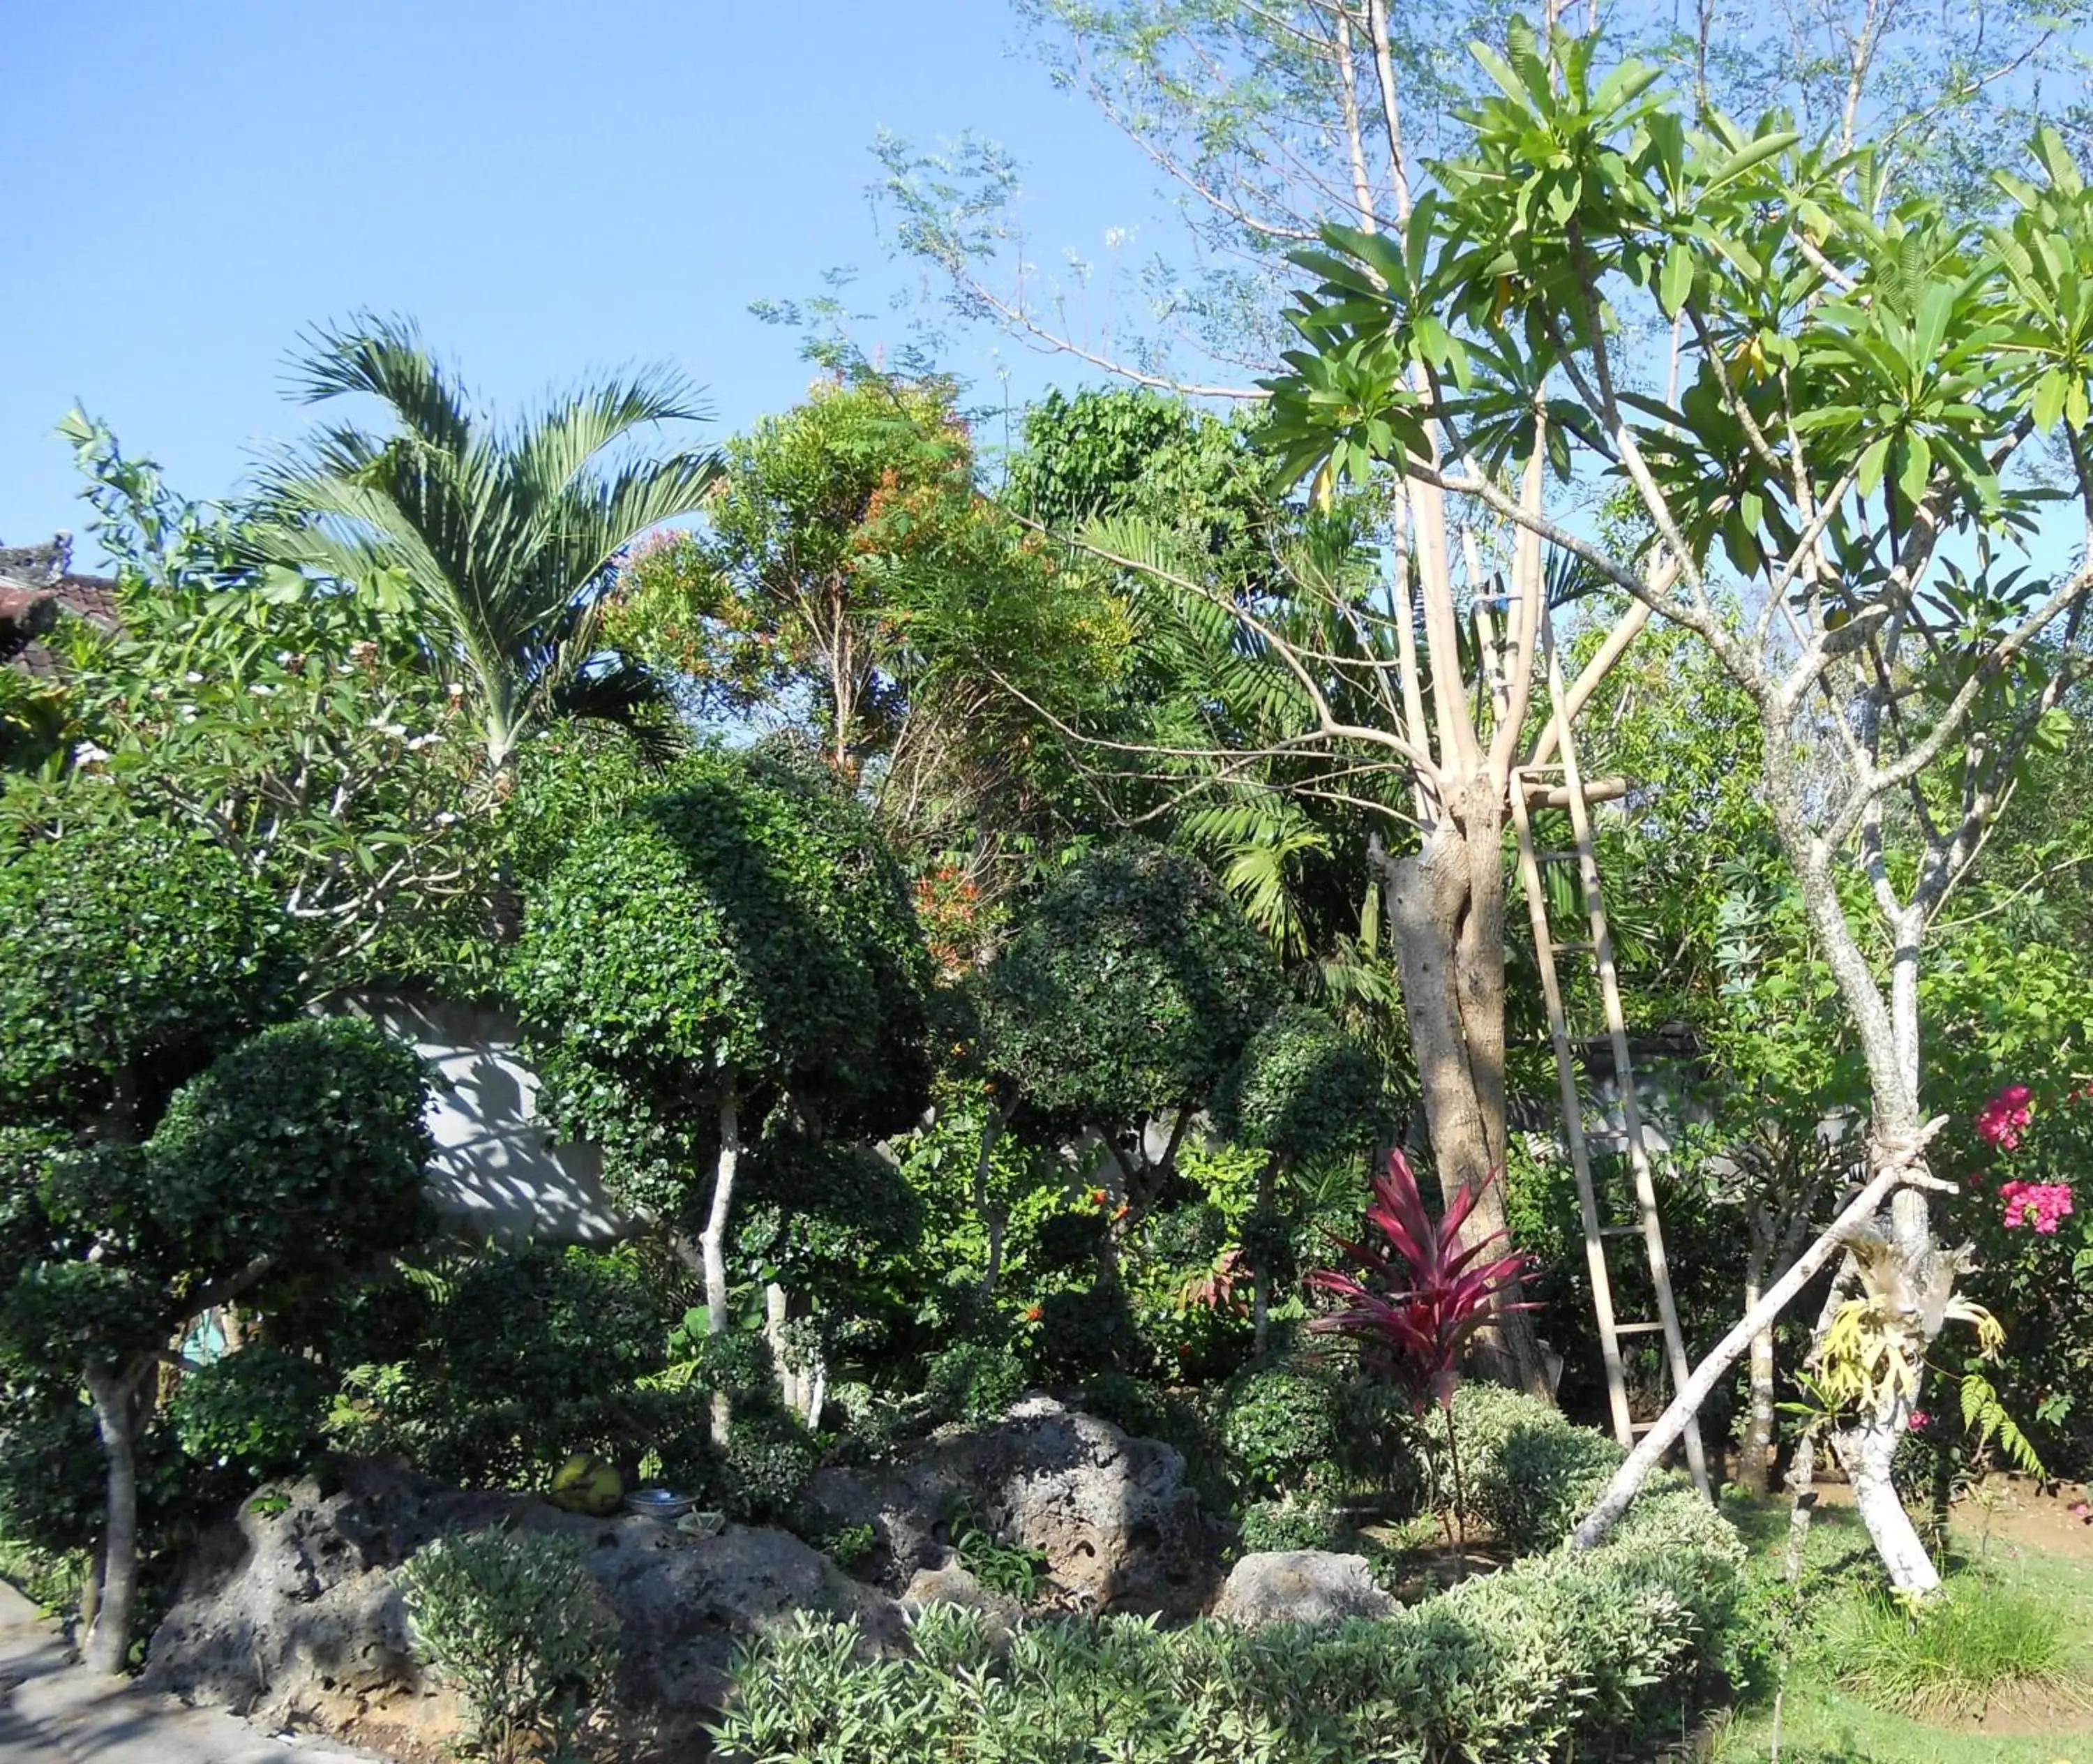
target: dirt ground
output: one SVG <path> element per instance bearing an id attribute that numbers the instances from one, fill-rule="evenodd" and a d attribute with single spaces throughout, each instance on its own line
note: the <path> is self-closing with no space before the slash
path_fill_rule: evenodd
<path id="1" fill-rule="evenodd" d="M 2086 1484 L 2065 1483 L 2045 1492 L 2030 1478 L 2013 1473 L 1992 1472 L 1982 1485 L 1954 1505 L 1951 1518 L 1957 1545 L 1979 1556 L 1993 1549 L 2033 1549 L 2084 1562 L 2093 1562 L 2093 1495 Z M 1844 1483 L 1819 1479 L 1817 1486 L 1822 1504 L 1850 1505 L 1851 1490 Z M 2074 1512 L 2074 1506 L 2084 1506 L 2086 1512 Z"/>

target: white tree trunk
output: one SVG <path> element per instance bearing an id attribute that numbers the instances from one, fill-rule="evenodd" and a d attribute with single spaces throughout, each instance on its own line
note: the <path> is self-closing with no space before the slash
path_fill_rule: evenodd
<path id="1" fill-rule="evenodd" d="M 1833 1442 L 1852 1484 L 1855 1506 L 1895 1587 L 1900 1592 L 1923 1597 L 1939 1592 L 1940 1576 L 1909 1518 L 1892 1480 L 1891 1467 L 1905 1423 L 1901 1401 L 1894 1404 L 1896 1412 L 1887 1412 L 1835 1434 Z"/>
<path id="2" fill-rule="evenodd" d="M 740 1150 L 738 1096 L 730 1079 L 718 1106 L 719 1135 L 713 1187 L 707 1220 L 700 1240 L 709 1336 L 724 1335 L 729 1327 L 729 1300 L 724 1248 Z M 712 1399 L 712 1429 L 715 1443 L 724 1443 L 731 1428 L 731 1406 L 726 1392 L 715 1387 Z"/>

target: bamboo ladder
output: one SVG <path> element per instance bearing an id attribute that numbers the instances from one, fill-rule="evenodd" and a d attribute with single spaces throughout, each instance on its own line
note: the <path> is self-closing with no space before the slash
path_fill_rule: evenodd
<path id="1" fill-rule="evenodd" d="M 1522 888 L 1526 897 L 1557 1065 L 1564 1129 L 1574 1173 L 1614 1432 L 1625 1449 L 1650 1426 L 1632 1421 L 1628 1405 L 1621 1345 L 1623 1337 L 1662 1334 L 1673 1391 L 1683 1389 L 1690 1373 L 1670 1281 L 1650 1159 L 1637 1099 L 1610 934 L 1602 899 L 1584 782 L 1565 707 L 1565 690 L 1548 609 L 1543 605 L 1539 623 L 1558 761 L 1513 769 L 1508 792 Z M 1558 956 L 1571 953 L 1588 955 L 1594 963 L 1619 1094 L 1623 1138 L 1632 1179 L 1637 1224 L 1621 1226 L 1605 1223 L 1597 1202 L 1571 1035 L 1558 975 Z M 1616 1317 L 1606 1248 L 1609 1240 L 1641 1238 L 1659 1314 L 1653 1320 L 1622 1321 Z M 1579 872 L 1589 937 L 1575 941 L 1558 940 L 1551 927 L 1540 867 L 1544 863 L 1575 861 Z M 1529 789 L 1549 806 L 1568 809 L 1575 843 L 1568 851 L 1536 851 L 1528 801 Z M 1502 596 L 1477 604 L 1476 616 L 1487 674 L 1502 713 L 1508 694 L 1490 609 L 1505 605 Z M 1711 1493 L 1704 1448 L 1696 1417 L 1689 1419 L 1683 1438 L 1688 1467 L 1702 1494 Z"/>

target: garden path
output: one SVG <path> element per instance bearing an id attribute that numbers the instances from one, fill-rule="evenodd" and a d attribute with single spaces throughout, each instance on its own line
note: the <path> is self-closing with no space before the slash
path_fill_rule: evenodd
<path id="1" fill-rule="evenodd" d="M 0 1581 L 0 1760 L 8 1764 L 349 1764 L 349 1760 L 379 1764 L 375 1756 L 317 1738 L 277 1738 L 223 1712 L 189 1709 L 172 1697 L 147 1693 L 127 1681 L 112 1680 L 72 1663 L 56 1624 L 44 1619 L 14 1587 Z"/>

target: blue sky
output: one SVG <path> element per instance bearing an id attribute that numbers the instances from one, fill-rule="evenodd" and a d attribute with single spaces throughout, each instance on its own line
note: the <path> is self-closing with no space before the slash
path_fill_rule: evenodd
<path id="1" fill-rule="evenodd" d="M 11 258 L 0 306 L 0 543 L 25 544 L 85 525 L 70 457 L 49 431 L 75 399 L 111 423 L 128 451 L 155 455 L 184 493 L 208 498 L 232 490 L 257 449 L 301 432 L 308 414 L 280 397 L 282 362 L 303 326 L 366 307 L 411 314 L 489 401 L 507 405 L 591 369 L 643 359 L 674 362 L 710 389 L 722 435 L 800 397 L 811 374 L 791 335 L 749 315 L 750 301 L 817 293 L 826 268 L 856 264 L 864 307 L 907 279 L 886 258 L 866 202 L 872 137 L 882 125 L 926 141 L 972 127 L 1002 140 L 1025 162 L 1028 234 L 1046 247 L 1100 250 L 1107 228 L 1159 213 L 1142 163 L 1081 99 L 1054 90 L 1001 0 L 805 0 L 789 8 L 699 0 L 14 0 L 7 7 L 8 138 L 0 169 L 0 229 Z M 1003 347 L 1018 397 L 1071 376 L 1068 366 Z M 985 336 L 956 362 L 994 396 L 994 340 Z"/>

